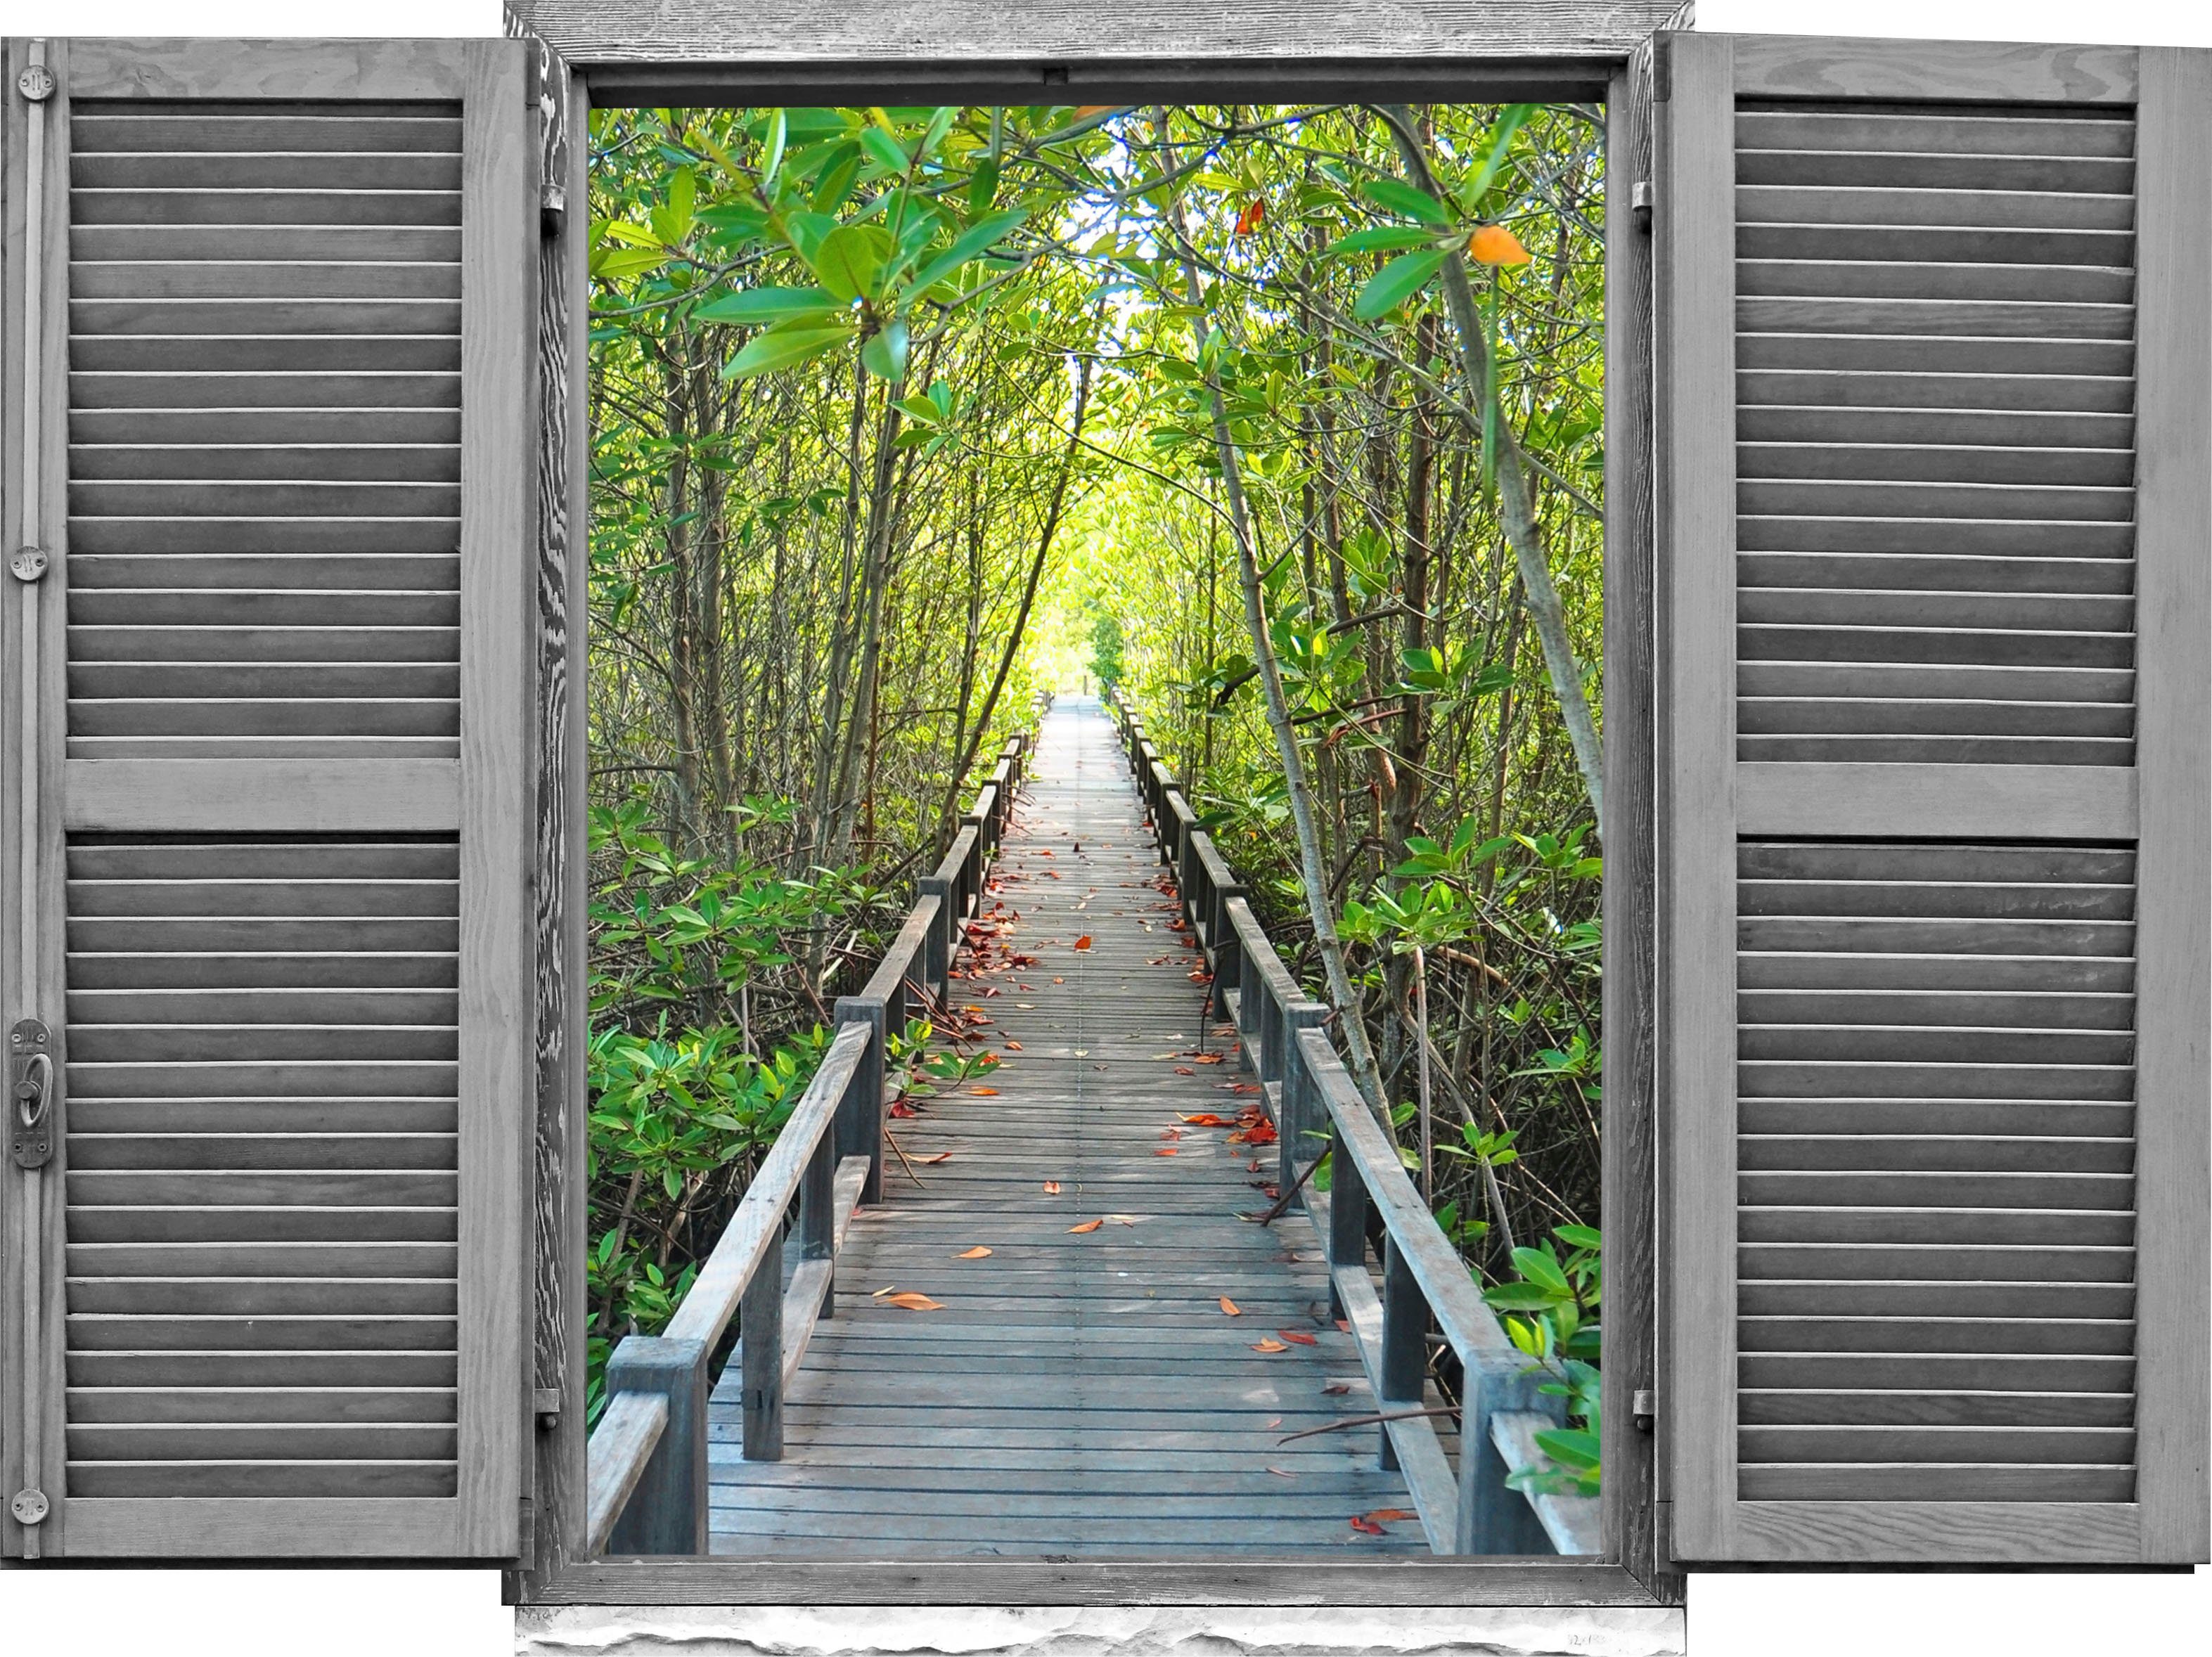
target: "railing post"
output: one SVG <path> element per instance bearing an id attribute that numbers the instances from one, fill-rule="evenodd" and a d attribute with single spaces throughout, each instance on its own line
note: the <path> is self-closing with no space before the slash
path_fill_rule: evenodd
<path id="1" fill-rule="evenodd" d="M 1227 911 L 1230 899 L 1247 896 L 1242 882 L 1231 882 L 1216 885 L 1209 879 L 1207 942 L 1214 946 L 1212 1007 L 1217 1016 L 1229 1016 L 1228 990 L 1241 986 L 1243 945 Z"/>
<path id="2" fill-rule="evenodd" d="M 974 812 L 966 812 L 961 817 L 962 828 L 974 827 L 976 832 L 961 871 L 961 890 L 953 936 L 957 944 L 958 937 L 957 920 L 966 916 L 972 906 L 977 915 L 981 913 L 981 871 L 986 859 L 985 845 L 988 832 L 982 816 Z"/>
<path id="3" fill-rule="evenodd" d="M 1302 1162 L 1317 1161 L 1320 1153 L 1306 1144 L 1306 1135 L 1318 1126 L 1322 1115 L 1318 1107 L 1317 1083 L 1310 1072 L 1298 1037 L 1300 1030 L 1320 1028 L 1328 1017 L 1328 1008 L 1317 1003 L 1297 999 L 1282 1009 L 1282 1104 L 1279 1123 L 1279 1192 L 1295 1193 Z M 1292 1207 L 1306 1207 L 1303 1193 L 1291 1197 Z"/>
<path id="4" fill-rule="evenodd" d="M 801 1260 L 834 1260 L 836 1251 L 835 1217 L 835 1179 L 837 1153 L 834 1134 L 823 1134 L 809 1162 L 801 1183 L 799 1238 Z M 836 1291 L 834 1264 L 819 1306 L 819 1316 L 825 1319 L 836 1316 Z"/>
<path id="5" fill-rule="evenodd" d="M 1340 1319 L 1346 1315 L 1346 1307 L 1334 1283 L 1334 1269 L 1340 1267 L 1365 1270 L 1365 1223 L 1367 1203 L 1366 1191 L 1340 1132 L 1332 1127 L 1329 1260 L 1332 1269 L 1331 1316 Z"/>
<path id="6" fill-rule="evenodd" d="M 743 1456 L 746 1460 L 775 1461 L 783 1460 L 782 1304 L 782 1241 L 780 1229 L 771 1229 L 766 1249 L 741 1299 L 739 1313 Z"/>
<path id="7" fill-rule="evenodd" d="M 951 963 L 954 895 L 951 881 L 933 873 L 918 877 L 917 892 L 925 900 L 934 895 L 939 905 L 936 919 L 929 932 L 925 948 L 925 970 L 932 992 L 942 999 L 949 999 L 949 969 Z"/>
<path id="8" fill-rule="evenodd" d="M 1385 1235 L 1383 1249 L 1382 1330 L 1379 1357 L 1380 1381 L 1378 1411 L 1387 1413 L 1397 1405 L 1420 1407 L 1425 1385 L 1428 1309 L 1419 1284 L 1392 1236 Z M 1380 1425 L 1380 1462 L 1386 1470 L 1398 1466 L 1398 1462 L 1388 1422 Z"/>
<path id="9" fill-rule="evenodd" d="M 838 997 L 834 1008 L 839 1026 L 855 1022 L 870 1025 L 870 1039 L 838 1111 L 833 1136 L 840 1160 L 848 1156 L 866 1156 L 871 1162 L 860 1201 L 872 1205 L 882 1200 L 886 1019 L 884 1005 L 878 999 L 857 996 Z"/>
<path id="10" fill-rule="evenodd" d="M 605 1386 L 608 1398 L 624 1391 L 665 1396 L 668 1405 L 667 1423 L 608 1540 L 608 1554 L 702 1555 L 708 1553 L 708 1348 L 700 1340 L 630 1335 L 619 1343 L 608 1360 Z"/>
<path id="11" fill-rule="evenodd" d="M 1559 1400 L 1538 1392 L 1543 1376 L 1467 1365 L 1462 1383 L 1459 1488 L 1455 1533 L 1457 1553 L 1541 1555 L 1558 1551 L 1525 1495 L 1506 1486 L 1509 1468 L 1492 1437 L 1492 1419 L 1498 1414 L 1526 1410 L 1562 1419 Z"/>

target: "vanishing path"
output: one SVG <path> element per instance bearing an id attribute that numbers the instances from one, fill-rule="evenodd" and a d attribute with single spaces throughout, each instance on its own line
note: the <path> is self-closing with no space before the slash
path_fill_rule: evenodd
<path id="1" fill-rule="evenodd" d="M 891 1124 L 915 1177 L 890 1158 L 884 1205 L 857 1213 L 840 1259 L 836 1317 L 819 1325 L 787 1399 L 785 1460 L 744 1462 L 733 1374 L 714 1403 L 710 1531 L 717 1553 L 1107 1555 L 1427 1552 L 1419 1522 L 1385 1518 L 1380 1536 L 1353 1529 L 1352 1517 L 1413 1505 L 1401 1475 L 1380 1470 L 1371 1425 L 1280 1444 L 1284 1435 L 1374 1411 L 1351 1338 L 1331 1322 L 1322 1242 L 1299 1212 L 1264 1229 L 1237 1216 L 1265 1209 L 1276 1155 L 1228 1143 L 1237 1114 L 1260 1098 L 1223 1027 L 1207 1031 L 1190 952 L 1109 719 L 1085 702 L 1048 715 L 1024 797 L 954 984 L 956 1004 L 1004 1063 Z M 920 1291 L 942 1308 L 912 1312 L 873 1297 L 878 1290 Z M 1178 1119 L 1209 1114 L 1231 1126 L 1192 1126 Z"/>

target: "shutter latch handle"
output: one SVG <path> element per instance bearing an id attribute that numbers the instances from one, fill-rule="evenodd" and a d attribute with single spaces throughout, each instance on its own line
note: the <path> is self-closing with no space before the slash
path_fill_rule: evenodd
<path id="1" fill-rule="evenodd" d="M 12 1110 L 9 1119 L 10 1157 L 15 1165 L 27 1169 L 44 1167 L 52 1156 L 52 1100 L 53 1074 L 50 1032 L 41 1020 L 19 1020 L 11 1031 L 10 1049 Z"/>

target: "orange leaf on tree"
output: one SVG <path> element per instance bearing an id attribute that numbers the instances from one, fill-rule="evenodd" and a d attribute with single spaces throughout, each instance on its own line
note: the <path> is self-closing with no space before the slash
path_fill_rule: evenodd
<path id="1" fill-rule="evenodd" d="M 926 1295 L 914 1291 L 905 1291 L 882 1297 L 886 1303 L 915 1311 L 943 1309 L 942 1304 Z"/>
<path id="2" fill-rule="evenodd" d="M 1094 1232 L 1101 1228 L 1104 1223 L 1103 1218 L 1096 1218 L 1071 1227 L 1067 1229 L 1070 1233 L 1078 1234 Z"/>
<path id="3" fill-rule="evenodd" d="M 1224 1295 L 1219 1297 L 1218 1303 L 1224 1314 L 1231 1316 L 1242 1315 L 1241 1309 L 1231 1298 Z"/>
<path id="4" fill-rule="evenodd" d="M 1263 198 L 1255 197 L 1239 214 L 1234 226 L 1234 234 L 1245 237 L 1255 233 L 1265 222 L 1265 203 Z"/>
<path id="5" fill-rule="evenodd" d="M 1499 224 L 1486 224 L 1478 228 L 1470 236 L 1467 246 L 1468 256 L 1479 263 L 1497 266 L 1519 265 L 1528 262 L 1530 256 L 1511 231 Z"/>
<path id="6" fill-rule="evenodd" d="M 1256 1351 L 1271 1354 L 1282 1352 L 1290 1350 L 1285 1344 L 1270 1338 L 1252 1344 L 1251 1349 Z"/>
<path id="7" fill-rule="evenodd" d="M 986 1258 L 991 1256 L 994 1252 L 988 1247 L 978 1246 L 959 1253 L 956 1258 L 969 1259 Z"/>

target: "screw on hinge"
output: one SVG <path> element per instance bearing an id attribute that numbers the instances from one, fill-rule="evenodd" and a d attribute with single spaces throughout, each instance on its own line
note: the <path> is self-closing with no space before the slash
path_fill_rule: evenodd
<path id="1" fill-rule="evenodd" d="M 9 566 L 10 572 L 18 580 L 27 583 L 35 582 L 42 577 L 48 567 L 49 558 L 43 549 L 27 543 L 11 555 Z"/>
<path id="2" fill-rule="evenodd" d="M 58 88 L 58 82 L 51 70 L 42 64 L 34 64 L 21 70 L 16 82 L 19 91 L 25 99 L 34 103 L 42 102 L 50 98 Z"/>
<path id="3" fill-rule="evenodd" d="M 1632 1393 L 1632 1423 L 1637 1432 L 1647 1434 L 1652 1433 L 1656 1414 L 1656 1400 L 1654 1392 L 1650 1389 L 1637 1389 Z"/>

